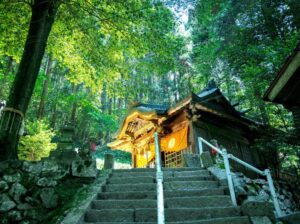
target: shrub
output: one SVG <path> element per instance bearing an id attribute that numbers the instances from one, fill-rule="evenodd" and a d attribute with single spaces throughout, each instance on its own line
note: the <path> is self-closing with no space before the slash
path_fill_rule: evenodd
<path id="1" fill-rule="evenodd" d="M 20 139 L 18 149 L 18 155 L 19 159 L 23 160 L 32 161 L 38 161 L 45 157 L 48 157 L 51 151 L 57 148 L 55 143 L 51 143 L 51 139 L 54 137 L 55 133 L 50 129 L 48 124 L 44 121 L 39 120 L 32 122 L 28 122 L 25 128 L 28 134 L 26 136 L 22 136 Z"/>

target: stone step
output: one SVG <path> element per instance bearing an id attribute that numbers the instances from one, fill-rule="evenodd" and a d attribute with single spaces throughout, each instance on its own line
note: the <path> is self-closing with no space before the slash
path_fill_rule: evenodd
<path id="1" fill-rule="evenodd" d="M 117 173 L 113 172 L 111 175 L 111 178 L 116 178 L 114 177 L 123 178 L 129 177 L 127 178 L 134 177 L 155 177 L 156 173 L 154 172 L 150 172 L 144 171 L 146 172 L 115 172 Z"/>
<path id="2" fill-rule="evenodd" d="M 230 217 L 239 216 L 241 215 L 240 208 L 238 207 L 215 207 L 211 208 L 210 207 L 206 208 L 166 208 L 165 211 L 165 218 L 167 222 L 174 222 L 193 221 L 206 219 L 226 217 Z M 135 221 L 140 222 L 155 222 L 157 219 L 157 210 L 155 209 L 136 209 L 135 212 Z"/>
<path id="3" fill-rule="evenodd" d="M 220 195 L 224 195 L 224 189 L 222 188 L 202 188 L 204 189 L 196 190 L 165 190 L 164 192 L 164 196 L 165 198 L 184 197 L 192 197 L 207 196 Z"/>
<path id="4" fill-rule="evenodd" d="M 134 209 L 105 209 L 99 210 L 91 209 L 87 211 L 85 215 L 85 222 L 123 222 L 121 223 L 128 222 L 134 222 Z"/>
<path id="5" fill-rule="evenodd" d="M 155 208 L 151 209 L 103 209 L 101 210 L 91 209 L 86 212 L 85 219 L 86 222 L 140 222 L 155 222 L 157 219 L 157 211 Z M 240 216 L 240 211 L 239 207 L 216 207 L 212 208 L 200 208 L 196 209 L 186 208 L 171 208 L 173 209 L 165 208 L 165 218 L 167 222 L 175 222 L 180 223 L 188 221 L 208 220 L 209 219 L 225 217 L 233 217 Z"/>
<path id="6" fill-rule="evenodd" d="M 92 203 L 92 208 L 95 209 L 125 209 L 144 208 L 156 208 L 157 204 L 157 201 L 154 199 L 142 199 L 140 200 L 94 200 Z"/>
<path id="7" fill-rule="evenodd" d="M 250 224 L 249 218 L 245 216 L 240 216 L 236 217 L 232 217 L 218 218 L 203 220 L 193 221 L 189 221 L 171 222 L 165 222 L 168 224 Z M 90 224 L 121 224 L 119 223 L 126 224 L 135 224 L 138 222 L 93 222 Z M 139 222 L 139 224 L 155 224 L 158 222 Z"/>
<path id="8" fill-rule="evenodd" d="M 132 191 L 126 192 L 121 191 L 117 192 L 102 192 L 98 194 L 98 199 L 104 200 L 107 199 L 115 199 L 119 200 L 130 199 L 155 199 L 156 197 L 156 191 Z M 181 197 L 191 197 L 215 195 L 224 195 L 224 189 L 222 188 L 203 188 L 205 189 L 195 190 L 165 190 L 164 193 L 164 197 L 166 198 Z"/>
<path id="9" fill-rule="evenodd" d="M 174 181 L 170 182 L 165 182 L 164 185 L 164 189 L 167 190 L 188 190 L 206 188 L 217 188 L 219 185 L 217 181 Z"/>
<path id="10" fill-rule="evenodd" d="M 169 170 L 163 171 L 163 176 L 166 177 L 178 177 L 197 176 L 210 176 L 211 174 L 208 170 L 202 169 L 198 169 L 200 170 L 185 170 L 181 171 L 177 170 Z M 137 171 L 133 172 L 129 171 L 117 172 L 112 172 L 111 177 L 150 177 L 154 177 L 156 176 L 156 172 L 150 171 L 152 172 L 145 170 L 147 171 Z"/>
<path id="11" fill-rule="evenodd" d="M 103 187 L 103 191 L 108 192 L 121 191 L 125 192 L 130 191 L 155 191 L 156 189 L 156 184 L 154 183 L 137 183 L 135 184 L 108 184 L 104 186 Z"/>
<path id="12" fill-rule="evenodd" d="M 164 182 L 177 181 L 193 181 L 210 180 L 215 180 L 214 176 L 210 175 L 208 176 L 195 176 L 179 177 L 166 177 L 164 178 Z"/>
<path id="13" fill-rule="evenodd" d="M 212 174 L 207 170 L 203 170 L 205 169 L 201 170 L 187 171 L 174 171 L 173 174 L 174 177 L 181 177 L 196 176 L 208 176 Z"/>
<path id="14" fill-rule="evenodd" d="M 163 173 L 165 171 L 194 171 L 203 170 L 207 170 L 206 168 L 196 167 L 187 167 L 171 168 L 167 168 L 163 167 L 162 169 Z"/>
<path id="15" fill-rule="evenodd" d="M 215 207 L 231 207 L 232 205 L 231 201 L 229 196 L 224 196 L 211 196 L 189 197 L 166 198 L 165 203 L 165 208 L 194 208 Z M 121 199 L 117 200 L 112 199 L 110 200 L 96 200 L 92 202 L 92 209 L 120 209 L 143 208 L 155 208 L 158 202 L 154 199 L 148 199 L 132 200 L 134 199 L 124 200 Z"/>
<path id="16" fill-rule="evenodd" d="M 133 168 L 131 169 L 113 169 L 112 172 L 115 173 L 134 172 L 154 172 L 157 170 L 153 168 Z"/>
<path id="17" fill-rule="evenodd" d="M 102 192 L 98 194 L 98 199 L 102 200 L 113 199 L 119 200 L 134 199 L 156 199 L 156 191 L 131 191 L 125 192 L 121 191 L 117 191 L 115 192 Z"/>
<path id="18" fill-rule="evenodd" d="M 170 208 L 194 208 L 215 207 L 232 207 L 232 203 L 230 197 L 228 196 L 223 195 L 220 195 L 216 196 L 210 196 L 190 197 L 182 197 L 172 198 L 166 199 L 165 203 L 165 207 Z"/>
<path id="19" fill-rule="evenodd" d="M 156 172 L 156 169 L 154 168 L 134 168 L 132 169 L 113 169 L 112 173 L 132 172 Z M 162 171 L 191 171 L 202 170 L 206 170 L 205 168 L 195 167 L 189 167 L 173 168 L 164 168 L 163 166 Z"/>
<path id="20" fill-rule="evenodd" d="M 205 220 L 192 221 L 188 222 L 166 222 L 169 224 L 251 224 L 248 217 L 244 216 L 239 216 L 237 217 L 231 217 L 217 218 Z"/>
<path id="21" fill-rule="evenodd" d="M 139 183 L 155 183 L 155 177 L 147 176 L 142 176 L 138 177 L 112 177 L 107 180 L 107 183 L 112 184 L 120 184 Z M 197 176 L 179 177 L 166 177 L 164 178 L 164 182 L 179 181 L 192 181 L 211 180 L 215 180 L 214 176 L 210 175 L 211 176 Z"/>
<path id="22" fill-rule="evenodd" d="M 167 190 L 187 190 L 191 189 L 212 188 L 217 188 L 219 185 L 217 181 L 172 181 L 170 182 L 165 182 L 164 185 L 164 189 Z M 147 191 L 156 190 L 156 184 L 154 183 L 132 183 L 120 184 L 116 183 L 114 184 L 108 184 L 104 186 L 103 187 L 103 191 L 107 192 L 118 191 Z"/>
<path id="23" fill-rule="evenodd" d="M 154 177 L 146 176 L 142 176 L 140 177 L 112 177 L 107 180 L 107 183 L 112 184 L 121 184 L 138 183 L 154 183 L 155 181 Z"/>

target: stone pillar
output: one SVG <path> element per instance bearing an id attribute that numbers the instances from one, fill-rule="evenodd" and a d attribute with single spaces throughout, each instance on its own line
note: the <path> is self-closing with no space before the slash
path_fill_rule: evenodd
<path id="1" fill-rule="evenodd" d="M 72 162 L 77 156 L 77 154 L 74 149 L 73 137 L 75 132 L 75 128 L 72 126 L 65 126 L 61 128 L 61 133 L 57 149 L 51 153 L 51 158 L 55 159 L 58 162 L 62 164 L 70 165 Z"/>
<path id="2" fill-rule="evenodd" d="M 114 158 L 112 154 L 106 153 L 104 159 L 104 169 L 113 169 L 114 167 Z"/>

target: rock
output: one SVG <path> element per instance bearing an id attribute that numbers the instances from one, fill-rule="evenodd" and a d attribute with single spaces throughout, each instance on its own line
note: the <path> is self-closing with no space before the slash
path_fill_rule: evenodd
<path id="1" fill-rule="evenodd" d="M 113 169 L 114 167 L 114 158 L 112 154 L 106 153 L 104 157 L 104 165 L 103 169 Z"/>
<path id="2" fill-rule="evenodd" d="M 94 160 L 77 160 L 72 162 L 72 175 L 76 177 L 83 177 L 92 178 L 96 178 L 98 174 L 98 171 L 96 167 L 96 161 Z"/>
<path id="3" fill-rule="evenodd" d="M 278 201 L 278 202 L 281 209 L 284 210 L 286 209 L 286 207 L 283 201 L 281 200 Z"/>
<path id="4" fill-rule="evenodd" d="M 26 194 L 27 190 L 24 186 L 19 183 L 15 183 L 15 185 L 14 183 L 9 191 L 9 195 L 17 202 L 21 201 L 20 200 L 20 197 L 25 194 Z"/>
<path id="5" fill-rule="evenodd" d="M 27 220 L 24 220 L 19 223 L 21 224 L 34 224 L 32 222 Z"/>
<path id="6" fill-rule="evenodd" d="M 14 183 L 19 182 L 21 181 L 21 177 L 20 173 L 17 173 L 9 175 L 4 175 L 3 178 L 3 180 L 7 182 L 8 183 Z"/>
<path id="7" fill-rule="evenodd" d="M 40 174 L 43 168 L 43 166 L 42 162 L 32 162 L 24 161 L 22 166 L 22 170 L 31 174 L 38 175 Z"/>
<path id="8" fill-rule="evenodd" d="M 42 178 L 37 181 L 37 185 L 41 187 L 53 187 L 57 185 L 57 181 L 48 179 L 44 177 Z"/>
<path id="9" fill-rule="evenodd" d="M 8 191 L 9 186 L 8 185 L 5 181 L 0 181 L 0 193 L 5 192 L 7 189 Z"/>
<path id="10" fill-rule="evenodd" d="M 241 186 L 237 186 L 234 188 L 237 196 L 243 196 L 247 195 L 247 193 L 243 187 Z"/>
<path id="11" fill-rule="evenodd" d="M 294 212 L 292 210 L 288 208 L 289 209 L 285 209 L 287 210 L 285 211 L 287 215 L 292 214 Z"/>
<path id="12" fill-rule="evenodd" d="M 216 166 L 210 166 L 212 167 L 208 167 L 208 169 L 218 180 L 221 186 L 228 186 L 228 182 L 227 177 L 225 170 L 220 168 Z"/>
<path id="13" fill-rule="evenodd" d="M 32 204 L 33 203 L 37 202 L 36 201 L 34 198 L 27 196 L 26 198 L 25 196 L 25 201 Z"/>
<path id="14" fill-rule="evenodd" d="M 184 166 L 187 167 L 201 167 L 200 156 L 196 154 L 191 154 L 185 153 L 183 154 Z"/>
<path id="15" fill-rule="evenodd" d="M 288 193 L 288 191 L 284 189 L 282 189 L 282 194 L 287 195 Z"/>
<path id="16" fill-rule="evenodd" d="M 267 181 L 263 179 L 256 179 L 252 181 L 257 184 L 263 185 L 267 184 Z"/>
<path id="17" fill-rule="evenodd" d="M 252 216 L 251 218 L 250 216 L 251 223 L 254 224 L 272 224 L 272 221 L 266 216 Z"/>
<path id="18" fill-rule="evenodd" d="M 22 220 L 22 215 L 20 211 L 18 211 L 12 210 L 14 211 L 10 211 L 8 214 L 8 219 L 13 222 L 16 222 Z"/>
<path id="19" fill-rule="evenodd" d="M 270 198 L 269 194 L 265 191 L 266 190 L 261 189 L 258 194 L 257 196 L 257 200 L 260 201 L 268 201 Z"/>
<path id="20" fill-rule="evenodd" d="M 202 164 L 203 167 L 205 168 L 210 167 L 214 165 L 213 161 L 209 152 L 203 152 L 200 156 Z"/>
<path id="21" fill-rule="evenodd" d="M 292 214 L 279 218 L 279 220 L 283 221 L 284 223 L 291 224 L 299 224 L 300 222 L 300 212 L 299 212 Z"/>
<path id="22" fill-rule="evenodd" d="M 12 209 L 16 206 L 15 202 L 11 199 L 10 198 L 7 194 L 1 194 L 0 197 L 0 212 L 6 212 Z"/>
<path id="23" fill-rule="evenodd" d="M 33 207 L 28 203 L 22 203 L 24 204 L 19 204 L 17 207 L 18 210 L 26 210 L 33 209 Z"/>
<path id="24" fill-rule="evenodd" d="M 287 192 L 286 196 L 289 198 L 292 198 L 293 196 L 294 195 L 290 192 Z"/>
<path id="25" fill-rule="evenodd" d="M 248 185 L 246 186 L 247 194 L 251 196 L 256 196 L 257 194 L 257 192 L 254 186 Z"/>
<path id="26" fill-rule="evenodd" d="M 273 220 L 275 219 L 273 210 L 273 206 L 272 203 L 268 202 L 264 202 L 254 201 L 248 199 L 244 201 L 241 206 L 241 210 L 243 214 L 243 215 L 254 216 L 266 216 L 272 219 Z"/>
<path id="27" fill-rule="evenodd" d="M 0 173 L 6 173 L 4 172 L 9 166 L 9 162 L 7 161 L 2 161 L 4 162 L 0 162 Z"/>
<path id="28" fill-rule="evenodd" d="M 240 172 L 236 172 L 235 175 L 238 177 L 244 178 L 244 174 Z"/>
<path id="29" fill-rule="evenodd" d="M 26 210 L 24 214 L 24 216 L 34 220 L 38 219 L 39 216 L 37 210 L 33 209 L 31 210 Z"/>
<path id="30" fill-rule="evenodd" d="M 58 203 L 58 197 L 53 188 L 45 188 L 43 189 L 42 189 L 40 197 L 41 197 L 42 203 L 45 208 L 53 208 L 57 207 Z"/>
<path id="31" fill-rule="evenodd" d="M 245 178 L 240 178 L 238 175 L 234 174 L 232 176 L 234 186 L 237 187 L 237 186 L 244 187 L 246 184 L 245 180 L 243 179 Z"/>
<path id="32" fill-rule="evenodd" d="M 24 161 L 17 160 L 13 160 L 11 161 L 10 162 L 10 167 L 14 169 L 17 169 L 21 167 L 23 162 Z"/>
<path id="33" fill-rule="evenodd" d="M 292 203 L 290 199 L 286 199 L 282 202 L 284 203 L 286 207 L 291 208 L 292 206 L 293 208 Z"/>
<path id="34" fill-rule="evenodd" d="M 57 163 L 56 161 L 52 160 L 45 160 L 44 162 L 43 160 L 42 172 L 41 170 L 40 177 L 52 178 L 50 179 L 58 180 L 65 176 L 66 175 L 66 171 L 61 168 Z"/>
<path id="35" fill-rule="evenodd" d="M 244 179 L 247 185 L 248 184 L 252 184 L 252 182 L 253 182 L 250 178 L 246 177 Z"/>
<path id="36" fill-rule="evenodd" d="M 266 191 L 266 192 L 270 192 L 270 190 L 269 186 L 265 185 L 263 185 L 262 189 Z"/>

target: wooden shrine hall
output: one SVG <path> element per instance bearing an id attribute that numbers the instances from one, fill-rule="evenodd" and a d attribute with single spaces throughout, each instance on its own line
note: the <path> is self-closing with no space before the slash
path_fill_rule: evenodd
<path id="1" fill-rule="evenodd" d="M 212 82 L 198 94 L 192 94 L 172 107 L 168 108 L 167 106 L 138 103 L 130 107 L 129 111 L 122 124 L 113 142 L 107 145 L 112 149 L 118 149 L 132 153 L 132 167 L 136 168 L 149 167 L 153 167 L 155 158 L 154 137 L 155 132 L 159 132 L 161 151 L 162 165 L 166 167 L 184 167 L 183 154 L 188 153 L 199 153 L 197 138 L 200 136 L 209 141 L 213 139 L 217 141 L 219 145 L 225 147 L 229 152 L 243 160 L 258 167 L 262 166 L 257 151 L 249 147 L 257 135 L 260 125 L 244 116 L 234 108 L 218 88 Z M 203 151 L 210 150 L 208 147 L 204 147 Z"/>

